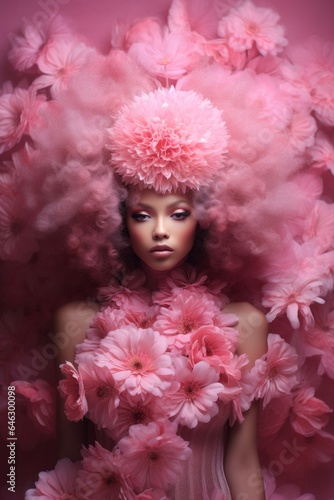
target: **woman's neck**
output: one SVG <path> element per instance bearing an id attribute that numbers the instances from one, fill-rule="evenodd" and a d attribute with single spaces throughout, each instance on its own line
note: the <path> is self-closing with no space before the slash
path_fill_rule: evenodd
<path id="1" fill-rule="evenodd" d="M 160 288 L 163 282 L 170 274 L 175 268 L 166 270 L 155 270 L 146 265 L 144 262 L 140 261 L 140 267 L 145 274 L 146 278 L 145 286 L 151 290 L 156 290 Z M 187 255 L 184 259 L 177 264 L 177 268 L 183 265 L 187 260 Z"/>

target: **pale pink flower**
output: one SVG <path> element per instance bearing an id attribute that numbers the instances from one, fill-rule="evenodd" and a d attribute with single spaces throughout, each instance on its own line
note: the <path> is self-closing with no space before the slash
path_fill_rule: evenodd
<path id="1" fill-rule="evenodd" d="M 88 408 L 82 378 L 77 370 L 72 363 L 66 361 L 64 364 L 60 365 L 61 372 L 67 378 L 60 380 L 58 388 L 64 400 L 64 408 L 67 418 L 72 421 L 78 421 L 82 419 L 87 412 Z"/>
<path id="2" fill-rule="evenodd" d="M 320 74 L 316 74 L 311 77 L 310 81 L 312 88 L 311 96 L 312 96 L 313 109 L 315 112 L 316 116 L 324 125 L 332 127 L 334 126 L 334 98 L 333 94 L 334 78 L 334 72 L 332 68 L 332 71 L 324 72 Z"/>
<path id="3" fill-rule="evenodd" d="M 0 258 L 4 260 L 15 260 L 23 263 L 28 262 L 34 253 L 39 249 L 39 245 L 36 239 L 36 234 L 32 226 L 32 220 L 33 214 L 24 205 L 23 201 L 13 196 L 6 196 L 4 195 L 0 197 Z"/>
<path id="4" fill-rule="evenodd" d="M 192 365 L 193 365 L 202 360 L 219 370 L 221 363 L 228 363 L 232 357 L 231 346 L 221 329 L 215 326 L 201 326 L 196 332 L 191 335 L 189 345 L 187 348 L 187 352 L 189 355 L 189 359 Z"/>
<path id="5" fill-rule="evenodd" d="M 41 98 L 36 98 L 33 91 L 21 88 L 17 88 L 10 92 L 5 93 L 0 96 L 0 154 L 10 149 L 21 140 L 22 136 L 29 133 L 29 127 L 34 117 L 38 104 L 42 101 Z"/>
<path id="6" fill-rule="evenodd" d="M 214 368 L 205 361 L 201 361 L 191 366 L 187 358 L 181 356 L 174 359 L 175 369 L 175 378 L 178 383 L 176 387 L 167 394 L 166 398 L 169 409 L 169 416 L 179 424 L 192 428 L 196 427 L 199 422 L 209 422 L 218 412 L 218 406 L 216 403 L 220 394 L 224 389 L 223 385 L 219 382 L 219 371 Z"/>
<path id="7" fill-rule="evenodd" d="M 80 500 L 81 497 L 76 495 L 76 482 L 78 471 L 80 467 L 80 462 L 72 463 L 68 458 L 63 458 L 57 462 L 54 470 L 47 472 L 39 472 L 39 478 L 35 484 L 36 488 L 27 490 L 25 494 L 25 499 L 30 500 L 42 498 L 44 500 L 57 500 L 61 499 Z"/>
<path id="8" fill-rule="evenodd" d="M 108 306 L 100 312 L 95 315 L 90 324 L 86 335 L 87 339 L 92 340 L 96 340 L 98 344 L 100 340 L 106 337 L 109 332 L 116 330 L 120 327 L 126 324 L 125 317 L 125 312 L 122 310 L 113 308 Z"/>
<path id="9" fill-rule="evenodd" d="M 222 38 L 226 39 L 229 46 L 236 51 L 243 51 L 250 50 L 255 45 L 260 54 L 264 56 L 268 54 L 277 55 L 287 43 L 284 33 L 284 28 L 278 24 L 279 20 L 279 15 L 271 9 L 257 7 L 250 1 L 245 1 L 238 7 L 231 9 L 230 13 L 222 18 L 218 25 L 218 33 Z"/>
<path id="10" fill-rule="evenodd" d="M 332 411 L 325 402 L 319 399 L 314 396 L 315 391 L 313 387 L 307 387 L 299 390 L 293 394 L 293 403 L 290 415 L 290 422 L 295 431 L 307 437 L 312 435 L 316 432 L 321 430 L 327 423 L 329 419 L 329 415 Z"/>
<path id="11" fill-rule="evenodd" d="M 167 418 L 167 410 L 164 405 L 162 398 L 150 394 L 131 396 L 125 391 L 120 394 L 120 402 L 117 411 L 117 421 L 106 431 L 109 436 L 116 441 L 118 441 L 127 434 L 131 425 L 142 424 L 148 424 L 149 422 L 162 420 Z"/>
<path id="12" fill-rule="evenodd" d="M 69 31 L 62 19 L 58 16 L 48 16 L 47 21 L 41 25 L 35 25 L 31 23 L 24 24 L 22 31 L 24 36 L 15 36 L 12 41 L 13 46 L 8 55 L 9 59 L 15 68 L 20 71 L 24 71 L 34 65 L 41 54 L 54 39 L 60 37 L 65 38 L 69 36 Z"/>
<path id="13" fill-rule="evenodd" d="M 43 74 L 33 81 L 33 86 L 37 89 L 42 89 L 47 87 L 51 87 L 52 96 L 56 96 L 60 91 L 66 88 L 70 77 L 84 66 L 93 50 L 82 43 L 78 43 L 74 41 L 70 42 L 68 40 L 58 39 L 49 45 L 44 52 L 41 53 L 37 60 L 37 64 L 40 70 Z"/>
<path id="14" fill-rule="evenodd" d="M 262 304 L 266 307 L 272 307 L 267 316 L 269 323 L 279 315 L 286 313 L 289 320 L 293 328 L 300 328 L 300 323 L 298 313 L 301 314 L 305 321 L 306 327 L 310 327 L 314 325 L 314 319 L 310 307 L 313 302 L 324 303 L 324 299 L 320 296 L 325 294 L 324 286 L 322 281 L 318 279 L 310 279 L 306 281 L 299 277 L 292 282 L 270 283 L 263 286 L 263 297 Z"/>
<path id="15" fill-rule="evenodd" d="M 189 342 L 191 334 L 204 325 L 213 325 L 217 309 L 213 301 L 205 295 L 201 296 L 185 289 L 175 296 L 169 308 L 161 307 L 161 308 L 153 327 L 165 335 L 168 341 L 169 345 L 182 349 L 185 344 Z"/>
<path id="16" fill-rule="evenodd" d="M 79 371 L 83 384 L 88 407 L 88 415 L 91 420 L 98 425 L 99 428 L 104 428 L 112 426 L 114 424 L 117 417 L 117 407 L 119 403 L 119 397 L 114 378 L 107 368 L 97 366 L 92 363 L 82 362 L 79 366 Z"/>
<path id="17" fill-rule="evenodd" d="M 119 391 L 127 390 L 131 395 L 151 393 L 158 396 L 162 396 L 164 391 L 170 386 L 174 371 L 170 356 L 166 353 L 167 347 L 167 340 L 151 329 L 141 329 L 128 325 L 108 334 L 106 338 L 101 341 L 100 348 L 97 352 L 96 363 L 99 366 L 106 366 L 119 385 Z"/>
<path id="18" fill-rule="evenodd" d="M 182 462 L 188 459 L 191 453 L 188 443 L 176 434 L 177 426 L 167 421 L 163 423 L 151 422 L 146 426 L 141 424 L 132 426 L 129 431 L 129 436 L 124 437 L 118 444 L 123 456 L 126 466 L 134 485 L 141 491 L 147 488 L 159 488 L 166 489 L 171 485 L 175 483 L 182 470 Z"/>
<path id="19" fill-rule="evenodd" d="M 165 78 L 174 80 L 179 78 L 192 68 L 199 59 L 199 54 L 197 54 L 190 37 L 184 32 L 171 32 L 156 19 L 149 18 L 136 24 L 127 35 L 127 44 L 129 44 L 129 54 L 136 60 L 151 74 L 157 77 Z"/>
<path id="20" fill-rule="evenodd" d="M 314 163 L 313 163 L 312 167 L 322 170 L 329 170 L 334 176 L 334 147 L 333 143 L 327 135 L 321 131 L 319 131 L 316 136 L 315 144 L 308 151 Z"/>
<path id="21" fill-rule="evenodd" d="M 224 165 L 224 156 L 227 144 L 227 134 L 221 111 L 214 107 L 209 100 L 203 99 L 193 91 L 177 91 L 172 86 L 171 90 L 162 88 L 135 98 L 131 104 L 123 108 L 113 128 L 109 129 L 109 140 L 106 146 L 112 150 L 112 162 L 125 183 L 135 184 L 141 187 L 152 187 L 159 192 L 164 193 L 177 189 L 184 193 L 187 188 L 196 189 L 208 184 Z"/>
<path id="22" fill-rule="evenodd" d="M 315 119 L 307 113 L 303 112 L 296 112 L 292 114 L 286 132 L 289 142 L 295 151 L 299 153 L 303 153 L 307 147 L 313 146 L 315 140 L 315 136 L 317 129 L 317 125 Z"/>
<path id="23" fill-rule="evenodd" d="M 334 206 L 321 200 L 317 200 L 312 211 L 305 221 L 305 228 L 303 236 L 304 240 L 308 240 L 315 238 L 320 247 L 321 252 L 325 252 L 334 247 Z"/>
<path id="24" fill-rule="evenodd" d="M 28 410 L 32 419 L 38 423 L 40 429 L 48 433 L 53 433 L 55 426 L 55 395 L 53 387 L 51 387 L 49 383 L 42 379 L 38 379 L 33 382 L 31 382 L 20 380 L 16 380 L 10 384 L 15 386 L 15 392 L 22 395 L 29 400 L 29 405 Z"/>
<path id="25" fill-rule="evenodd" d="M 268 334 L 268 352 L 259 359 L 256 360 L 254 366 L 251 371 L 252 377 L 255 382 L 256 389 L 255 393 L 255 397 L 259 398 L 263 398 L 263 405 L 266 406 L 272 398 L 278 397 L 283 394 L 289 394 L 298 381 L 297 377 L 298 365 L 298 356 L 294 348 L 282 339 L 278 334 Z"/>
<path id="26" fill-rule="evenodd" d="M 88 449 L 83 448 L 82 453 L 83 458 L 82 463 L 82 468 L 78 471 L 77 490 L 80 499 L 91 500 L 106 500 L 122 498 L 127 498 L 134 493 L 130 487 L 128 479 L 128 474 L 124 474 L 124 461 L 118 451 L 111 451 L 104 449 L 97 441 L 94 446 L 90 445 Z"/>

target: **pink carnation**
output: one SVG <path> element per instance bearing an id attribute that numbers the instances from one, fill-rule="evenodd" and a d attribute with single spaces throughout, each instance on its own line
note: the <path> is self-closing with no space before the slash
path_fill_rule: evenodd
<path id="1" fill-rule="evenodd" d="M 122 453 L 127 469 L 134 484 L 140 491 L 153 487 L 166 489 L 171 485 L 175 483 L 182 470 L 182 462 L 188 459 L 191 453 L 188 443 L 176 434 L 177 426 L 167 421 L 163 423 L 152 422 L 147 425 L 135 425 L 130 428 L 129 432 L 129 436 L 123 438 L 118 445 Z"/>
<path id="2" fill-rule="evenodd" d="M 219 382 L 219 372 L 211 366 L 207 362 L 203 361 L 198 362 L 192 368 L 187 358 L 181 356 L 174 360 L 176 369 L 175 378 L 178 383 L 167 395 L 167 402 L 169 409 L 169 416 L 177 422 L 190 428 L 196 427 L 199 422 L 209 422 L 218 412 L 218 407 L 216 403 L 220 394 L 224 389 L 223 385 Z"/>
<path id="3" fill-rule="evenodd" d="M 279 20 L 279 15 L 272 10 L 267 8 L 257 7 L 250 1 L 245 1 L 239 6 L 231 10 L 229 14 L 221 19 L 218 26 L 218 33 L 222 38 L 226 39 L 229 46 L 236 51 L 243 51 L 250 50 L 255 45 L 260 54 L 264 56 L 268 54 L 275 55 L 282 51 L 283 47 L 288 44 L 284 34 L 284 28 L 278 24 Z"/>
<path id="4" fill-rule="evenodd" d="M 129 498 L 133 492 L 129 484 L 128 475 L 124 473 L 124 460 L 117 451 L 112 452 L 105 449 L 96 441 L 95 446 L 90 445 L 88 449 L 83 449 L 82 453 L 83 457 L 81 470 L 78 471 L 77 487 L 77 491 L 81 498 L 87 500 L 106 500 L 122 498 Z"/>
<path id="5" fill-rule="evenodd" d="M 127 390 L 131 395 L 151 393 L 158 396 L 162 396 L 164 391 L 170 386 L 174 371 L 170 356 L 166 353 L 167 347 L 167 340 L 151 329 L 140 329 L 130 325 L 109 334 L 106 338 L 101 341 L 100 348 L 97 353 L 96 362 L 97 366 L 106 366 L 119 385 L 119 391 Z"/>
<path id="6" fill-rule="evenodd" d="M 153 187 L 156 191 L 164 193 L 179 189 L 184 193 L 187 188 L 196 189 L 208 184 L 223 166 L 227 143 L 227 133 L 220 111 L 207 100 L 203 99 L 193 91 L 178 91 L 173 88 L 169 90 L 163 88 L 135 98 L 132 104 L 124 107 L 113 128 L 109 129 L 109 143 L 107 147 L 112 151 L 111 162 L 126 184 L 137 184 L 140 188 Z"/>
<path id="7" fill-rule="evenodd" d="M 199 361 L 205 361 L 219 370 L 220 364 L 223 362 L 228 363 L 233 355 L 230 350 L 231 346 L 228 340 L 220 329 L 220 328 L 213 326 L 201 326 L 196 332 L 191 335 L 189 346 L 188 348 L 189 352 L 189 359 L 192 365 L 196 364 Z"/>
<path id="8" fill-rule="evenodd" d="M 65 401 L 64 407 L 67 418 L 72 421 L 78 421 L 82 419 L 87 412 L 88 408 L 87 401 L 85 395 L 84 387 L 82 378 L 72 363 L 66 361 L 64 364 L 60 365 L 61 372 L 67 378 L 60 380 L 58 388 Z"/>
<path id="9" fill-rule="evenodd" d="M 291 424 L 295 431 L 305 436 L 310 436 L 324 427 L 327 423 L 329 418 L 328 414 L 333 411 L 321 400 L 315 397 L 314 396 L 315 390 L 311 387 L 301 389 L 294 394 L 292 410 L 290 417 Z"/>
<path id="10" fill-rule="evenodd" d="M 298 356 L 294 348 L 285 342 L 278 334 L 268 334 L 268 352 L 259 359 L 256 360 L 254 366 L 251 371 L 252 376 L 256 386 L 255 396 L 258 398 L 263 398 L 263 405 L 266 406 L 272 398 L 278 397 L 282 394 L 289 394 L 291 390 L 297 383 L 298 360 Z"/>
<path id="11" fill-rule="evenodd" d="M 47 500 L 54 500 L 65 499 L 78 500 L 82 497 L 76 495 L 76 482 L 78 471 L 80 466 L 80 462 L 72 463 L 69 459 L 65 458 L 58 461 L 54 470 L 47 472 L 40 472 L 38 481 L 36 483 L 34 489 L 29 489 L 25 494 L 25 499 L 28 500 L 40 499 Z"/>

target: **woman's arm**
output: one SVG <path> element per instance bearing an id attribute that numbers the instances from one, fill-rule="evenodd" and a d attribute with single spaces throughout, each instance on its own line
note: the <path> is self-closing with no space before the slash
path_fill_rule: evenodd
<path id="1" fill-rule="evenodd" d="M 66 361 L 74 362 L 76 345 L 83 342 L 91 320 L 98 311 L 98 307 L 94 303 L 82 302 L 73 302 L 62 307 L 56 312 L 55 319 L 55 327 L 58 349 L 58 355 L 56 359 L 58 379 L 62 377 L 58 366 Z M 65 457 L 69 458 L 74 461 L 80 459 L 80 451 L 84 438 L 84 425 L 83 421 L 77 422 L 72 422 L 67 419 L 65 414 L 62 400 L 57 390 L 57 451 L 58 459 Z"/>
<path id="2" fill-rule="evenodd" d="M 258 402 L 253 402 L 252 407 L 244 414 L 245 420 L 241 423 L 236 423 L 229 429 L 225 462 L 225 470 L 227 479 L 233 500 L 264 500 L 265 498 L 261 471 L 257 447 L 257 424 Z M 237 349 L 237 354 L 240 355 L 246 353 L 249 359 L 249 369 L 253 366 L 256 359 L 260 358 L 267 350 L 267 333 L 268 329 L 265 315 L 254 307 L 247 303 L 229 304 L 223 312 L 236 314 L 239 318 L 237 328 L 239 332 L 239 339 Z"/>

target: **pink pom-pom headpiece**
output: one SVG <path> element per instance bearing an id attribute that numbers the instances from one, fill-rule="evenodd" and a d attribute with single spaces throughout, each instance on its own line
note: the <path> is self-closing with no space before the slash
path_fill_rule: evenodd
<path id="1" fill-rule="evenodd" d="M 122 109 L 113 127 L 108 129 L 109 139 L 107 146 L 111 151 L 111 162 L 116 172 L 120 174 L 124 183 L 138 186 L 140 189 L 151 188 L 162 194 L 178 190 L 184 193 L 187 189 L 196 190 L 209 184 L 224 165 L 228 135 L 221 111 L 213 106 L 211 102 L 192 91 L 180 91 L 173 88 L 167 89 L 163 88 L 138 96 Z"/>

